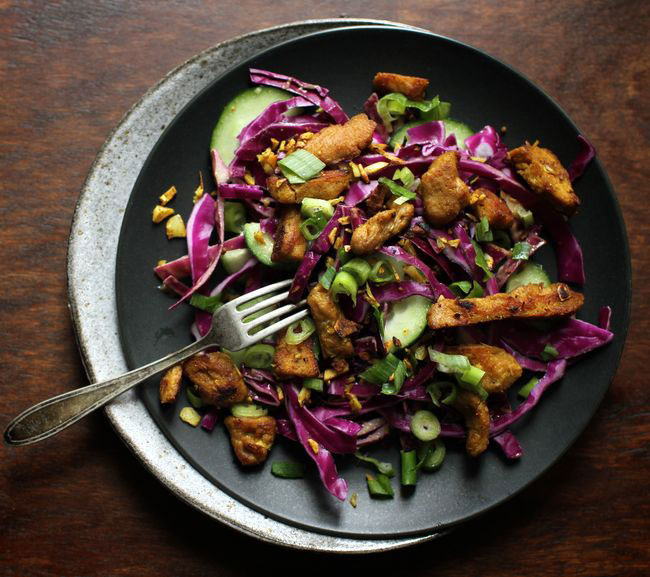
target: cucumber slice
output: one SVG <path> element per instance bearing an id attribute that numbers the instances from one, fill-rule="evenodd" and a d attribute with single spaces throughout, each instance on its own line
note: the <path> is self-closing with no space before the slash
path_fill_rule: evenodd
<path id="1" fill-rule="evenodd" d="M 419 295 L 414 295 L 393 303 L 385 317 L 384 336 L 384 344 L 394 346 L 393 336 L 400 341 L 400 349 L 408 346 L 414 342 L 422 333 L 427 325 L 427 314 L 431 304 L 431 300 Z"/>
<path id="2" fill-rule="evenodd" d="M 476 132 L 468 126 L 468 125 L 459 121 L 451 119 L 445 119 L 444 121 L 446 137 L 453 133 L 456 137 L 457 143 L 460 148 L 465 148 L 464 140 Z"/>
<path id="3" fill-rule="evenodd" d="M 251 251 L 245 248 L 240 249 L 234 249 L 226 252 L 221 256 L 221 261 L 225 270 L 228 274 L 232 274 L 240 270 L 245 263 L 251 258 Z"/>
<path id="4" fill-rule="evenodd" d="M 255 404 L 251 403 L 236 403 L 231 408 L 231 412 L 233 416 L 238 417 L 250 417 L 257 418 L 265 416 L 268 414 L 268 410 L 265 408 Z"/>
<path id="5" fill-rule="evenodd" d="M 468 125 L 456 120 L 450 119 L 446 119 L 442 121 L 444 123 L 446 137 L 453 133 L 456 135 L 457 144 L 461 148 L 466 148 L 464 144 L 465 139 L 475 133 Z M 389 144 L 394 150 L 397 145 L 401 146 L 403 145 L 407 135 L 407 131 L 411 128 L 425 123 L 430 121 L 414 121 L 405 124 L 393 133 L 389 141 Z"/>
<path id="6" fill-rule="evenodd" d="M 234 97 L 225 107 L 213 131 L 210 144 L 210 148 L 216 148 L 221 158 L 225 164 L 229 164 L 233 159 L 235 151 L 239 145 L 238 136 L 242 129 L 260 114 L 266 107 L 275 102 L 289 99 L 293 96 L 285 91 L 272 87 L 259 86 L 245 90 Z"/>
<path id="7" fill-rule="evenodd" d="M 530 284 L 542 284 L 547 288 L 551 283 L 549 277 L 540 264 L 531 262 L 527 262 L 514 274 L 509 278 L 506 284 L 506 292 L 510 292 L 519 287 Z"/>
<path id="8" fill-rule="evenodd" d="M 301 207 L 301 213 L 302 217 L 307 219 L 315 216 L 316 212 L 321 212 L 325 218 L 330 219 L 333 215 L 334 209 L 331 203 L 325 200 L 307 197 L 302 200 Z"/>
<path id="9" fill-rule="evenodd" d="M 273 240 L 271 236 L 261 230 L 259 223 L 247 223 L 244 227 L 244 239 L 249 250 L 261 263 L 267 266 L 274 266 L 275 264 L 271 258 L 273 247 Z"/>

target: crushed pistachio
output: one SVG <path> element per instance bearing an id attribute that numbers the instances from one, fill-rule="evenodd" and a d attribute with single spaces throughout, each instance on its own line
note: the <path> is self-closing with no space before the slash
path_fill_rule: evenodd
<path id="1" fill-rule="evenodd" d="M 185 406 L 180 412 L 179 416 L 182 421 L 194 427 L 198 426 L 201 420 L 201 415 L 193 408 L 189 406 Z"/>
<path id="2" fill-rule="evenodd" d="M 203 173 L 199 172 L 200 181 L 199 185 L 194 192 L 193 199 L 193 203 L 196 203 L 203 196 L 204 192 L 204 188 L 202 174 Z"/>
<path id="3" fill-rule="evenodd" d="M 177 191 L 176 187 L 172 185 L 166 192 L 162 194 L 159 198 L 160 205 L 165 206 L 174 198 L 177 193 Z"/>
<path id="4" fill-rule="evenodd" d="M 349 162 L 349 165 L 355 178 L 360 178 L 361 175 L 359 170 L 359 166 L 353 162 Z"/>
<path id="5" fill-rule="evenodd" d="M 258 230 L 253 235 L 256 242 L 261 245 L 264 245 L 265 243 L 264 233 L 260 230 Z"/>
<path id="6" fill-rule="evenodd" d="M 167 207 L 156 205 L 153 210 L 152 215 L 152 221 L 157 224 L 161 222 L 166 218 L 175 213 L 174 209 Z"/>
<path id="7" fill-rule="evenodd" d="M 352 507 L 355 508 L 357 507 L 358 500 L 358 496 L 356 492 L 352 492 L 350 496 L 349 502 Z"/>
<path id="8" fill-rule="evenodd" d="M 247 171 L 246 171 L 244 175 L 244 179 L 246 183 L 250 185 L 254 185 L 255 184 L 255 180 L 251 173 Z"/>
<path id="9" fill-rule="evenodd" d="M 186 238 L 186 230 L 184 222 L 180 214 L 176 214 L 169 219 L 166 223 L 166 234 L 168 239 L 177 238 Z"/>
<path id="10" fill-rule="evenodd" d="M 308 443 L 312 450 L 314 454 L 318 454 L 319 449 L 319 445 L 318 444 L 314 439 L 310 438 L 308 439 Z"/>
<path id="11" fill-rule="evenodd" d="M 304 403 L 309 401 L 311 397 L 311 389 L 308 388 L 303 386 L 300 391 L 298 397 L 298 402 L 301 407 L 305 404 Z"/>

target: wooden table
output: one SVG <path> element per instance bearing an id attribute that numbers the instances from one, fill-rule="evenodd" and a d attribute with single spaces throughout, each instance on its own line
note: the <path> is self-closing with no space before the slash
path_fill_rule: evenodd
<path id="1" fill-rule="evenodd" d="M 523 2 L 339 1 L 315 4 L 291 1 L 273 3 L 249 0 L 227 3 L 193 2 L 41 1 L 0 3 L 1 55 L 0 220 L 0 323 L 3 339 L 0 355 L 0 423 L 3 427 L 18 410 L 85 381 L 66 305 L 66 242 L 77 195 L 98 149 L 122 114 L 162 75 L 198 51 L 235 35 L 285 22 L 317 17 L 355 16 L 390 19 L 431 29 L 481 48 L 519 69 L 558 101 L 596 146 L 622 203 L 631 243 L 635 290 L 630 331 L 619 371 L 595 419 L 565 457 L 529 489 L 496 511 L 438 541 L 409 550 L 362 558 L 322 559 L 258 543 L 208 519 L 178 501 L 147 472 L 120 441 L 100 412 L 55 439 L 21 450 L 0 447 L 0 576 L 249 575 L 254 571 L 339 565 L 354 574 L 465 575 L 641 575 L 650 572 L 649 538 L 650 388 L 647 377 L 650 319 L 649 180 L 649 5 L 642 1 Z"/>

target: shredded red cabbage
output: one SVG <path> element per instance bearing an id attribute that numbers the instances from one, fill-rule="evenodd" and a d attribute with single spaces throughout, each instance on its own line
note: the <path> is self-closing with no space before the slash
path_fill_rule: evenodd
<path id="1" fill-rule="evenodd" d="M 582 135 L 578 135 L 577 139 L 580 148 L 578 154 L 568 170 L 569 176 L 572 182 L 583 174 L 586 167 L 594 157 L 596 153 L 595 149 L 591 143 Z"/>

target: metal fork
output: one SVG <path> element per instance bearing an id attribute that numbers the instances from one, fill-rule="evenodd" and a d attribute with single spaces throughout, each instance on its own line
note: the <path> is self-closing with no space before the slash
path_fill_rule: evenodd
<path id="1" fill-rule="evenodd" d="M 247 307 L 242 307 L 255 299 L 269 295 L 288 286 L 293 282 L 289 279 L 253 291 L 224 304 L 214 313 L 210 331 L 201 339 L 156 361 L 112 379 L 73 390 L 54 397 L 33 406 L 20 414 L 10 422 L 4 434 L 5 442 L 12 445 L 25 445 L 37 442 L 56 434 L 146 379 L 182 361 L 211 346 L 220 346 L 232 351 L 244 349 L 307 316 L 304 300 L 297 304 L 286 304 L 251 320 L 250 316 L 287 299 L 289 291 L 279 293 Z M 251 331 L 274 319 L 294 313 L 251 335 Z"/>

